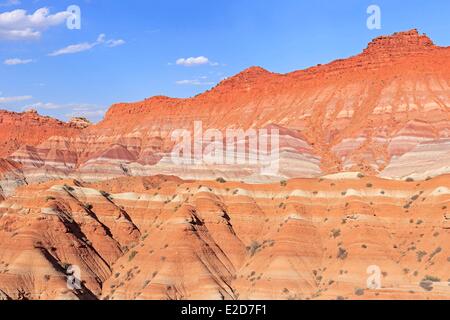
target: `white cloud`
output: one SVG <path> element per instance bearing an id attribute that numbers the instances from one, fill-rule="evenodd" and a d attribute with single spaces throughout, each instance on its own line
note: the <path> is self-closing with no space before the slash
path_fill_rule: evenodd
<path id="1" fill-rule="evenodd" d="M 115 47 L 123 45 L 126 43 L 123 39 L 106 39 L 106 35 L 104 34 L 100 34 L 97 39 L 97 43 L 100 44 L 104 44 L 108 47 Z"/>
<path id="2" fill-rule="evenodd" d="M 85 42 L 85 43 L 76 44 L 67 46 L 67 47 L 57 50 L 49 54 L 49 56 L 57 56 L 77 53 L 90 50 L 98 44 L 97 42 L 93 43 L 89 43 Z"/>
<path id="3" fill-rule="evenodd" d="M 104 43 L 106 40 L 106 35 L 102 33 L 103 34 L 101 34 L 97 37 L 97 41 L 95 42 L 100 43 Z"/>
<path id="4" fill-rule="evenodd" d="M 98 121 L 102 119 L 107 110 L 105 108 L 95 104 L 81 103 L 66 103 L 42 102 L 37 102 L 28 104 L 22 107 L 23 111 L 31 109 L 37 110 L 45 114 L 55 114 L 61 115 L 64 111 L 64 117 L 68 120 L 74 117 L 84 117 L 89 119 L 92 121 Z"/>
<path id="5" fill-rule="evenodd" d="M 202 81 L 197 79 L 193 79 L 191 80 L 182 80 L 176 81 L 176 84 L 181 85 L 200 85 L 198 86 L 207 85 L 213 85 L 214 83 L 215 82 Z"/>
<path id="6" fill-rule="evenodd" d="M 113 48 L 111 47 L 115 47 L 123 45 L 126 43 L 124 40 L 120 39 L 116 40 L 108 40 L 107 42 L 107 46 Z"/>
<path id="7" fill-rule="evenodd" d="M 68 118 L 79 117 L 83 117 L 96 121 L 97 121 L 102 119 L 107 110 L 96 105 L 87 104 L 83 104 L 77 105 L 72 104 L 71 107 L 71 112 L 64 115 Z"/>
<path id="8" fill-rule="evenodd" d="M 51 57 L 58 56 L 62 55 L 80 53 L 81 52 L 88 51 L 99 45 L 104 44 L 109 47 L 116 47 L 125 44 L 125 41 L 121 39 L 115 40 L 117 39 L 111 39 L 107 40 L 105 34 L 100 34 L 95 42 L 90 43 L 88 42 L 70 45 L 64 48 L 55 51 L 49 54 Z"/>
<path id="9" fill-rule="evenodd" d="M 0 29 L 0 39 L 7 40 L 38 40 L 41 36 L 41 32 L 39 31 L 35 31 L 30 28 L 26 28 L 28 29 L 20 30 L 6 30 Z"/>
<path id="10" fill-rule="evenodd" d="M 198 57 L 182 58 L 181 58 L 176 61 L 176 65 L 180 65 L 182 66 L 189 67 L 203 65 L 210 65 L 215 66 L 219 63 L 211 62 L 207 57 L 201 56 Z"/>
<path id="11" fill-rule="evenodd" d="M 24 59 L 16 58 L 12 58 L 10 59 L 6 59 L 4 62 L 5 65 L 11 65 L 9 66 L 16 65 L 20 65 L 32 63 L 34 61 L 31 59 Z"/>
<path id="12" fill-rule="evenodd" d="M 66 107 L 63 105 L 53 103 L 49 102 L 51 103 L 36 102 L 38 103 L 33 103 L 31 107 L 35 109 L 56 110 L 59 109 Z"/>
<path id="13" fill-rule="evenodd" d="M 59 12 L 51 15 L 48 8 L 41 8 L 29 15 L 26 10 L 20 9 L 2 13 L 0 13 L 0 39 L 9 40 L 35 40 L 40 38 L 43 31 L 51 27 L 59 25 L 65 22 L 70 15 L 70 13 L 66 11 Z"/>
<path id="14" fill-rule="evenodd" d="M 93 110 L 77 111 L 71 112 L 73 113 L 66 114 L 66 117 L 84 117 L 88 118 L 95 117 L 102 117 L 106 112 L 106 110 L 102 109 L 98 109 L 100 110 Z"/>
<path id="15" fill-rule="evenodd" d="M 0 103 L 7 103 L 18 102 L 30 100 L 32 99 L 32 96 L 16 96 L 12 97 L 0 97 Z"/>

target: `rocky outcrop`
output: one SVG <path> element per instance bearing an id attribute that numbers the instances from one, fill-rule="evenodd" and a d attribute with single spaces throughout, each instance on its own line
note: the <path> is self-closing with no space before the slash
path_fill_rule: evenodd
<path id="1" fill-rule="evenodd" d="M 43 142 L 53 136 L 75 136 L 79 133 L 79 129 L 77 127 L 49 117 L 40 116 L 35 110 L 30 110 L 22 113 L 18 113 L 0 110 L 0 157 L 4 158 L 9 156 L 14 152 L 19 149 L 26 146 L 34 146 Z"/>
<path id="2" fill-rule="evenodd" d="M 69 121 L 69 125 L 70 125 L 76 128 L 83 129 L 84 129 L 92 125 L 92 123 L 87 119 L 83 117 L 74 117 Z"/>
<path id="3" fill-rule="evenodd" d="M 391 36 L 381 36 L 373 40 L 364 51 L 364 54 L 380 57 L 380 53 L 385 55 L 385 57 L 391 57 L 394 55 L 400 56 L 406 54 L 410 54 L 414 55 L 421 54 L 425 51 L 436 48 L 432 40 L 424 34 L 420 35 L 417 29 L 415 29 L 408 31 L 395 33 Z"/>

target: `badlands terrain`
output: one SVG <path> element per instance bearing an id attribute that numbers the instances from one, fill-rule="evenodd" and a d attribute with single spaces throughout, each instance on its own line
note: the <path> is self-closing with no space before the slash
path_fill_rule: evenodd
<path id="1" fill-rule="evenodd" d="M 223 81 L 209 91 L 186 100 L 159 96 L 139 102 L 114 104 L 100 123 L 92 124 L 81 118 L 67 123 L 41 116 L 34 111 L 19 113 L 0 111 L 0 298 L 7 299 L 450 299 L 450 48 L 436 46 L 428 36 L 413 30 L 374 39 L 361 54 L 288 74 L 276 74 L 255 66 Z M 193 130 L 195 121 L 201 121 L 204 129 L 277 129 L 280 133 L 280 168 L 276 175 L 262 175 L 258 165 L 218 165 L 174 164 L 170 156 L 175 144 L 170 135 L 177 129 Z M 66 284 L 75 267 L 80 285 L 74 289 Z"/>

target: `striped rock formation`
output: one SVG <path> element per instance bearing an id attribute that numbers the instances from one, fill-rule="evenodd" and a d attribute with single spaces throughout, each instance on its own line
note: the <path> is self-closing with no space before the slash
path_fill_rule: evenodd
<path id="1" fill-rule="evenodd" d="M 314 177 L 344 171 L 357 171 L 394 179 L 424 179 L 449 172 L 448 141 L 450 133 L 450 48 L 436 46 L 428 37 L 413 30 L 375 39 L 360 55 L 288 74 L 275 74 L 258 67 L 252 67 L 220 83 L 210 90 L 193 98 L 179 99 L 158 96 L 134 103 L 113 104 L 102 122 L 70 134 L 56 132 L 50 139 L 22 143 L 15 148 L 6 148 L 9 159 L 21 163 L 31 182 L 42 180 L 44 176 L 85 180 L 109 179 L 120 176 L 145 176 L 157 174 L 175 175 L 189 179 L 214 179 L 221 176 L 234 181 L 263 182 L 302 177 Z M 171 155 L 177 142 L 171 138 L 174 131 L 185 129 L 195 135 L 195 122 L 201 122 L 203 130 L 214 129 L 225 135 L 227 129 L 256 130 L 275 128 L 280 131 L 280 170 L 274 175 L 263 175 L 259 166 L 251 165 L 228 166 L 201 164 L 181 166 L 173 161 Z"/>
<path id="2" fill-rule="evenodd" d="M 29 112 L 20 114 L 0 111 L 0 299 L 391 299 L 446 299 L 450 297 L 449 248 L 450 226 L 450 136 L 450 48 L 436 46 L 428 37 L 413 30 L 375 39 L 360 55 L 288 74 L 275 74 L 258 67 L 252 67 L 222 82 L 207 92 L 188 99 L 153 97 L 140 102 L 114 104 L 100 123 L 91 126 L 82 118 L 65 123 Z M 268 138 L 268 132 L 279 132 L 279 170 L 265 174 L 264 163 L 223 165 L 219 163 L 180 164 L 175 162 L 172 153 L 177 144 L 172 138 L 175 131 L 187 130 L 198 145 L 195 135 L 205 136 L 212 128 L 218 135 L 215 145 L 225 142 L 227 129 L 256 130 L 260 139 Z M 237 158 L 244 158 L 255 146 L 246 142 L 245 135 L 236 139 L 244 147 L 237 151 Z M 207 142 L 198 149 L 207 156 L 215 155 Z"/>
<path id="3" fill-rule="evenodd" d="M 323 179 L 293 180 L 287 183 L 252 185 L 234 182 L 184 181 L 174 177 L 121 178 L 104 182 L 85 184 L 74 181 L 60 181 L 19 188 L 18 194 L 0 203 L 0 290 L 8 297 L 14 299 L 293 299 L 447 299 L 450 295 L 449 277 L 450 246 L 450 178 L 444 176 L 420 183 L 385 180 L 354 174 L 353 178 L 330 176 Z M 68 269 L 79 268 L 80 289 L 72 290 L 67 287 Z M 368 280 L 380 285 L 375 289 L 368 289 Z"/>
<path id="4" fill-rule="evenodd" d="M 48 117 L 41 116 L 34 110 L 21 113 L 17 113 L 6 111 L 0 111 L 0 197 L 10 196 L 17 187 L 28 183 L 26 178 L 31 178 L 33 169 L 39 164 L 39 157 L 36 153 L 35 147 L 54 137 L 64 137 L 75 136 L 79 134 L 81 130 L 80 123 L 71 122 L 67 123 Z M 40 180 L 47 180 L 49 176 L 47 172 L 39 170 Z M 60 158 L 62 147 L 54 148 L 54 158 Z M 51 164 L 47 171 L 52 171 Z M 56 177 L 60 178 L 60 174 Z"/>

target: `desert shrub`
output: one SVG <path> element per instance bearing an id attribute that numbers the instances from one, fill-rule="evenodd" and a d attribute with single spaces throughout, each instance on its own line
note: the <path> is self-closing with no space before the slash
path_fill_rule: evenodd
<path id="1" fill-rule="evenodd" d="M 75 189 L 73 187 L 66 184 L 65 184 L 63 188 L 65 188 L 63 189 L 69 192 L 73 192 Z"/>
<path id="2" fill-rule="evenodd" d="M 442 252 L 442 248 L 440 247 L 436 248 L 430 255 L 429 260 L 432 260 L 435 256 L 441 252 Z"/>
<path id="3" fill-rule="evenodd" d="M 133 250 L 132 252 L 131 250 L 130 256 L 129 254 L 128 260 L 131 261 L 134 259 L 138 252 Z"/>
<path id="4" fill-rule="evenodd" d="M 247 249 L 250 255 L 253 256 L 256 254 L 256 253 L 262 246 L 259 242 L 255 241 L 253 241 Z"/>
<path id="5" fill-rule="evenodd" d="M 428 291 L 432 291 L 433 289 L 433 282 L 429 281 L 421 281 L 420 284 L 420 288 L 421 286 L 424 290 Z"/>
<path id="6" fill-rule="evenodd" d="M 428 254 L 424 251 L 419 251 L 415 254 L 417 255 L 417 260 L 418 262 L 422 262 L 422 259 Z"/>
<path id="7" fill-rule="evenodd" d="M 355 295 L 360 296 L 364 295 L 365 292 L 364 289 L 358 288 L 355 290 Z"/>
<path id="8" fill-rule="evenodd" d="M 338 259 L 345 260 L 347 258 L 348 254 L 347 250 L 343 248 L 339 248 L 337 256 Z"/>
<path id="9" fill-rule="evenodd" d="M 341 234 L 341 230 L 339 229 L 334 229 L 331 231 L 333 238 L 336 238 L 340 236 Z"/>
<path id="10" fill-rule="evenodd" d="M 429 275 L 426 275 L 422 281 L 440 282 L 441 282 L 441 279 L 437 277 Z"/>

